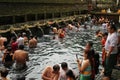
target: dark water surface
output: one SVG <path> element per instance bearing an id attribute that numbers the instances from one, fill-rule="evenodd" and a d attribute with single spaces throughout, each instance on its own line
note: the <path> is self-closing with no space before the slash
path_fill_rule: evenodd
<path id="1" fill-rule="evenodd" d="M 52 37 L 54 37 L 50 34 L 51 35 L 45 35 L 41 38 L 39 40 L 38 47 L 34 49 L 29 49 L 29 57 L 30 61 L 28 62 L 27 63 L 28 67 L 27 70 L 23 70 L 19 72 L 19 71 L 10 70 L 9 77 L 10 75 L 10 79 L 11 78 L 21 75 L 25 75 L 26 76 L 26 80 L 32 79 L 35 80 L 42 80 L 41 77 L 42 72 L 45 67 L 48 66 L 53 66 L 55 64 L 59 64 L 63 62 L 67 62 L 69 66 L 75 70 L 76 74 L 78 74 L 78 70 L 76 60 L 76 54 L 78 54 L 78 57 L 81 58 L 82 58 L 83 52 L 84 47 L 87 41 L 92 41 L 94 42 L 94 46 L 95 50 L 99 52 L 101 55 L 101 49 L 100 40 L 95 37 L 95 31 L 99 29 L 98 28 L 97 26 L 94 26 L 93 29 L 89 29 L 87 30 L 81 29 L 79 32 L 73 31 L 68 32 L 65 38 L 64 38 L 63 42 L 61 42 L 58 40 L 53 40 Z"/>

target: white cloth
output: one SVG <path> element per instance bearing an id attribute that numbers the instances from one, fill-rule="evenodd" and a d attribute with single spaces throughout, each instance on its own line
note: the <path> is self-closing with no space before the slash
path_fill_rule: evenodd
<path id="1" fill-rule="evenodd" d="M 60 69 L 60 73 L 59 80 L 67 80 L 66 73 L 67 72 L 62 69 Z M 73 71 L 74 75 L 76 76 L 76 75 L 72 68 L 70 68 L 69 66 L 68 71 L 69 69 Z"/>
<path id="2" fill-rule="evenodd" d="M 111 34 L 109 32 L 105 45 L 105 50 L 108 51 L 110 50 L 110 47 L 114 47 L 114 48 L 111 54 L 116 54 L 118 50 L 117 49 L 118 37 L 116 32 L 115 32 Z"/>
<path id="3" fill-rule="evenodd" d="M 24 45 L 24 38 L 23 37 L 19 37 L 17 40 L 18 46 L 23 45 Z"/>

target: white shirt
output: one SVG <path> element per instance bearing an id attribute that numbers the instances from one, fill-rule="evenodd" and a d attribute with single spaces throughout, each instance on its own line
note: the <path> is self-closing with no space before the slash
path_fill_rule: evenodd
<path id="1" fill-rule="evenodd" d="M 114 47 L 114 48 L 111 54 L 116 54 L 118 50 L 117 49 L 118 37 L 116 32 L 115 32 L 111 34 L 109 32 L 105 45 L 105 50 L 108 51 L 110 50 L 110 47 Z"/>
<path id="2" fill-rule="evenodd" d="M 67 80 L 66 73 L 67 72 L 62 69 L 60 69 L 60 73 L 59 80 Z M 68 71 L 69 69 L 73 71 L 74 75 L 76 76 L 75 72 L 71 69 L 73 68 L 71 68 L 69 66 Z"/>
<path id="3" fill-rule="evenodd" d="M 24 45 L 24 38 L 23 37 L 19 37 L 17 40 L 18 46 L 20 45 Z"/>

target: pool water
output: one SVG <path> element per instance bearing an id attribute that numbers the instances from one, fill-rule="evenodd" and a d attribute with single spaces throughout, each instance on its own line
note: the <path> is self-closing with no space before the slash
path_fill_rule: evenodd
<path id="1" fill-rule="evenodd" d="M 27 80 L 42 80 L 41 77 L 42 72 L 45 68 L 47 66 L 53 66 L 55 64 L 61 64 L 63 62 L 67 62 L 70 67 L 74 70 L 75 70 L 76 74 L 78 75 L 79 72 L 78 71 L 76 60 L 76 54 L 78 54 L 78 57 L 81 58 L 82 58 L 83 52 L 84 47 L 87 41 L 93 41 L 94 43 L 94 48 L 101 56 L 101 50 L 100 39 L 96 38 L 95 35 L 95 31 L 99 29 L 99 27 L 94 25 L 92 29 L 87 28 L 89 29 L 85 30 L 82 27 L 78 32 L 74 31 L 68 31 L 65 37 L 61 43 L 59 40 L 53 40 L 53 36 L 52 33 L 48 35 L 44 35 L 43 37 L 38 39 L 38 44 L 37 48 L 33 49 L 28 49 L 29 53 L 29 57 L 30 61 L 28 63 L 27 61 L 28 68 L 25 70 L 19 71 L 15 71 L 11 69 L 9 72 L 9 75 L 12 80 L 16 77 L 23 75 L 25 75 L 26 79 Z"/>

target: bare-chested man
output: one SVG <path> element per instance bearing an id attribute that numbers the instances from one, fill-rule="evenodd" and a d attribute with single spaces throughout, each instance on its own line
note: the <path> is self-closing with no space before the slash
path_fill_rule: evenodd
<path id="1" fill-rule="evenodd" d="M 59 69 L 60 71 L 60 66 L 57 64 L 52 67 L 50 67 L 50 66 L 45 69 L 42 75 L 42 79 L 45 80 L 58 80 L 60 75 Z"/>
<path id="2" fill-rule="evenodd" d="M 25 68 L 26 66 L 26 61 L 30 60 L 29 59 L 28 54 L 29 53 L 23 50 L 24 48 L 24 46 L 22 45 L 20 45 L 18 50 L 15 51 L 13 56 L 13 60 L 15 60 L 15 64 L 14 65 L 15 69 L 20 70 Z"/>
<path id="3" fill-rule="evenodd" d="M 31 38 L 29 41 L 29 48 L 36 48 L 37 44 L 37 40 L 32 36 L 30 36 Z"/>
<path id="4" fill-rule="evenodd" d="M 0 50 L 5 50 L 3 49 L 7 46 L 6 42 L 7 44 L 7 38 L 6 37 L 2 37 L 0 34 Z"/>

